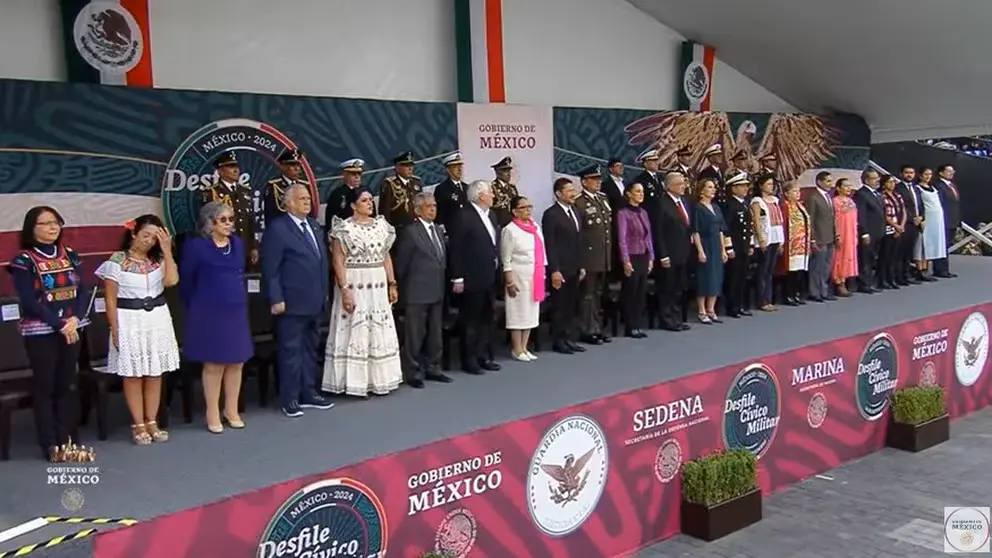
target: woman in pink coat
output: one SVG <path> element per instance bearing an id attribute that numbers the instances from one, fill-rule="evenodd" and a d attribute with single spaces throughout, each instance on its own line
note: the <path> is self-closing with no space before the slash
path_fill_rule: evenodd
<path id="1" fill-rule="evenodd" d="M 831 278 L 834 284 L 837 295 L 843 297 L 850 297 L 851 293 L 846 286 L 847 279 L 858 276 L 857 250 L 858 236 L 857 223 L 857 208 L 851 197 L 852 189 L 850 181 L 845 178 L 841 178 L 836 183 L 834 195 L 834 210 L 836 229 L 838 240 L 836 244 L 832 266 Z"/>

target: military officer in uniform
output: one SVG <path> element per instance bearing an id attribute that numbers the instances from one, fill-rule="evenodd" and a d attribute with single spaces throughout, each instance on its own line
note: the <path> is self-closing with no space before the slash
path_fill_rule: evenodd
<path id="1" fill-rule="evenodd" d="M 463 161 L 460 153 L 453 153 L 444 158 L 443 162 L 448 177 L 435 188 L 434 195 L 437 205 L 437 216 L 436 221 L 449 230 L 451 229 L 452 221 L 468 203 L 466 193 L 467 185 L 462 182 L 463 172 Z"/>
<path id="2" fill-rule="evenodd" d="M 726 204 L 726 189 L 724 177 L 725 158 L 721 144 L 714 144 L 704 151 L 704 157 L 707 158 L 709 165 L 698 173 L 698 180 L 709 178 L 714 180 L 717 188 L 716 196 L 714 201 L 720 205 Z"/>
<path id="3" fill-rule="evenodd" d="M 235 217 L 234 229 L 243 241 L 248 259 L 248 268 L 253 269 L 258 263 L 258 248 L 255 232 L 255 214 L 253 208 L 253 193 L 249 184 L 239 184 L 240 170 L 235 152 L 231 149 L 221 154 L 214 162 L 218 175 L 218 180 L 211 186 L 202 189 L 202 199 L 204 204 L 215 201 L 229 205 L 233 210 Z"/>
<path id="4" fill-rule="evenodd" d="M 728 178 L 742 172 L 749 175 L 750 174 L 748 156 L 745 150 L 740 149 L 732 156 L 728 168 L 724 173 L 725 184 Z M 729 184 L 726 185 L 729 190 Z"/>
<path id="5" fill-rule="evenodd" d="M 361 186 L 364 166 L 365 162 L 358 158 L 352 158 L 341 163 L 340 168 L 342 175 L 342 185 L 331 192 L 325 210 L 325 220 L 330 223 L 329 216 L 335 216 L 341 219 L 351 218 L 353 211 L 347 200 L 347 192 Z"/>
<path id="6" fill-rule="evenodd" d="M 751 217 L 746 197 L 750 184 L 749 176 L 741 171 L 727 178 L 727 186 L 730 191 L 723 209 L 723 212 L 728 230 L 725 240 L 728 253 L 728 258 L 725 268 L 725 309 L 728 316 L 735 318 L 753 315 L 748 309 L 747 298 L 747 275 L 750 257 L 753 253 L 752 239 L 753 234 Z"/>
<path id="7" fill-rule="evenodd" d="M 309 188 L 309 183 L 301 179 L 303 154 L 300 150 L 292 149 L 284 152 L 277 160 L 282 173 L 280 177 L 269 180 L 263 193 L 263 205 L 264 225 L 267 226 L 274 219 L 285 214 L 285 208 L 283 204 L 285 192 L 293 185 L 299 184 Z"/>
<path id="8" fill-rule="evenodd" d="M 659 169 L 659 154 L 657 150 L 651 150 L 642 154 L 636 161 L 644 166 L 644 171 L 635 177 L 631 184 L 641 184 L 644 189 L 645 197 L 645 207 L 653 205 L 663 190 L 662 182 L 663 176 Z"/>
<path id="9" fill-rule="evenodd" d="M 395 174 L 384 181 L 380 190 L 378 205 L 378 212 L 392 225 L 398 230 L 414 221 L 413 204 L 413 197 L 424 189 L 420 178 L 413 175 L 414 165 L 414 154 L 408 151 L 398 155 L 394 159 Z"/>
<path id="10" fill-rule="evenodd" d="M 494 199 L 492 210 L 495 210 L 498 222 L 501 228 L 509 224 L 512 219 L 512 215 L 510 209 L 510 201 L 519 195 L 516 185 L 510 183 L 513 166 L 512 159 L 508 156 L 502 159 L 496 164 L 492 165 L 496 178 L 492 183 L 492 188 Z"/>
<path id="11" fill-rule="evenodd" d="M 692 156 L 693 154 L 691 149 L 685 146 L 677 151 L 678 164 L 673 170 L 679 172 L 685 176 L 689 187 L 687 194 L 691 196 L 697 179 L 697 173 L 693 166 Z"/>
<path id="12" fill-rule="evenodd" d="M 774 195 L 780 199 L 782 198 L 781 184 L 777 177 L 777 156 L 773 153 L 769 153 L 762 156 L 759 161 L 761 167 L 756 176 L 769 175 L 774 177 Z"/>
<path id="13" fill-rule="evenodd" d="M 583 192 L 575 200 L 574 207 L 581 224 L 579 239 L 580 263 L 586 274 L 580 285 L 581 342 L 597 345 L 612 341 L 603 333 L 600 318 L 600 311 L 608 274 L 610 270 L 613 257 L 611 233 L 612 229 L 612 211 L 606 195 L 601 192 L 602 176 L 599 166 L 592 166 L 579 173 Z"/>

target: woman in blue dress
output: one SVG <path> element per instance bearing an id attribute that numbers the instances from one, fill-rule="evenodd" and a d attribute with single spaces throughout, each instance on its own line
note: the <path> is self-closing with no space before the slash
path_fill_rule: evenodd
<path id="1" fill-rule="evenodd" d="M 692 241 L 697 250 L 699 264 L 696 271 L 698 315 L 699 321 L 704 324 L 722 323 L 715 310 L 717 298 L 722 291 L 723 283 L 723 267 L 728 258 L 726 247 L 729 240 L 724 234 L 727 228 L 720 209 L 713 201 L 716 191 L 715 182 L 711 179 L 703 179 L 698 186 L 698 202 L 694 204 L 691 222 L 692 226 Z"/>
<path id="2" fill-rule="evenodd" d="M 183 246 L 179 268 L 180 276 L 180 291 L 185 309 L 183 354 L 186 360 L 203 364 L 202 379 L 206 409 L 206 426 L 211 433 L 223 432 L 222 420 L 235 429 L 244 428 L 244 423 L 237 412 L 243 365 L 254 354 L 248 319 L 248 302 L 244 271 L 245 259 L 244 244 L 234 232 L 234 210 L 224 202 L 209 202 L 201 209 L 198 221 L 199 236 L 188 239 Z M 222 387 L 224 395 L 223 416 L 220 411 L 219 402 Z"/>

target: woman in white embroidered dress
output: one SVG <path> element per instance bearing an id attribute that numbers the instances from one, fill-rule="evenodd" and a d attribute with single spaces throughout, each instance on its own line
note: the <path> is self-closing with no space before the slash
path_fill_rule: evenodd
<path id="1" fill-rule="evenodd" d="M 531 331 L 539 326 L 540 306 L 545 297 L 545 282 L 546 260 L 543 234 L 539 225 L 532 220 L 533 205 L 529 199 L 522 196 L 514 196 L 509 203 L 513 217 L 512 221 L 502 229 L 500 245 L 502 269 L 504 273 L 506 297 L 505 301 L 506 329 L 510 331 L 511 341 L 511 356 L 516 360 L 526 362 L 537 360 L 537 356 L 527 350 Z"/>
<path id="2" fill-rule="evenodd" d="M 370 394 L 384 395 L 398 388 L 402 378 L 398 339 L 391 306 L 397 300 L 397 289 L 389 251 L 396 237 L 395 229 L 381 216 L 373 217 L 374 208 L 371 193 L 362 187 L 347 192 L 347 198 L 353 210 L 353 216 L 345 220 L 336 217 L 332 219 L 329 236 L 336 287 L 325 354 L 322 389 L 331 393 L 366 397 Z"/>
<path id="3" fill-rule="evenodd" d="M 122 377 L 125 400 L 132 418 L 132 441 L 139 445 L 167 441 L 168 433 L 156 426 L 162 387 L 161 374 L 180 369 L 180 358 L 171 315 L 164 297 L 164 289 L 176 285 L 179 279 L 177 267 L 173 257 L 171 240 L 162 222 L 157 216 L 148 214 L 127 223 L 122 250 L 115 253 L 96 270 L 96 275 L 104 281 L 106 313 L 110 334 L 110 345 L 106 372 Z"/>

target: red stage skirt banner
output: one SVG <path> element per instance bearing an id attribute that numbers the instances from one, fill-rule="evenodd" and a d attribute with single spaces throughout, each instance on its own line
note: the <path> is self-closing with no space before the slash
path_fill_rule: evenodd
<path id="1" fill-rule="evenodd" d="M 759 456 L 760 488 L 767 494 L 881 448 L 888 419 L 888 396 L 896 387 L 926 384 L 946 386 L 950 414 L 956 418 L 988 405 L 992 396 L 992 375 L 987 374 L 990 303 L 762 358 L 516 421 L 248 493 L 96 536 L 96 558 L 201 558 L 416 557 L 428 550 L 446 551 L 451 557 L 520 557 L 565 558 L 620 555 L 676 534 L 679 530 L 680 472 L 682 462 L 723 447 L 749 450 Z"/>

